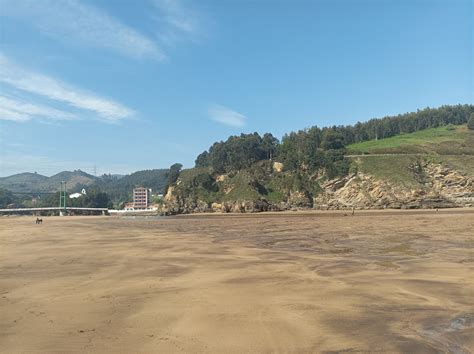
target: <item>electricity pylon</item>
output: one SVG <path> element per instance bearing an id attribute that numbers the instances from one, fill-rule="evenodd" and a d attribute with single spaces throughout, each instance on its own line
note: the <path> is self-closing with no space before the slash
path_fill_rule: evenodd
<path id="1" fill-rule="evenodd" d="M 60 209 L 64 209 L 64 215 L 66 215 L 66 202 L 67 198 L 66 193 L 66 182 L 64 181 L 62 181 L 60 185 L 60 192 L 59 203 L 59 207 Z M 61 214 L 61 211 L 60 212 Z"/>

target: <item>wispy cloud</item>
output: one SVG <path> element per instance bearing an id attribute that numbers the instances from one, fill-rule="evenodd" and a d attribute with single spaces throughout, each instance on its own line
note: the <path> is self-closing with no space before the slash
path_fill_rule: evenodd
<path id="1" fill-rule="evenodd" d="M 70 41 L 81 42 L 98 47 L 104 47 L 129 57 L 136 58 L 152 58 L 158 60 L 164 59 L 165 55 L 153 40 L 109 15 L 97 7 L 87 5 L 76 0 L 65 0 L 61 1 L 55 0 L 0 0 L 0 15 L 23 19 L 40 30 L 44 34 Z"/>
<path id="2" fill-rule="evenodd" d="M 27 114 L 22 113 L 15 111 L 10 110 L 0 106 L 0 120 L 6 120 L 18 122 L 24 122 L 29 121 L 31 117 Z"/>
<path id="3" fill-rule="evenodd" d="M 159 26 L 159 39 L 165 44 L 170 44 L 185 39 L 194 41 L 199 36 L 202 34 L 201 21 L 200 22 L 202 16 L 190 7 L 189 3 L 185 3 L 181 0 L 152 0 L 152 3 L 157 11 L 156 20 Z"/>
<path id="4" fill-rule="evenodd" d="M 215 105 L 210 107 L 208 111 L 209 115 L 210 115 L 211 119 L 219 123 L 233 127 L 243 127 L 246 123 L 247 117 L 240 113 L 232 110 L 226 107 L 219 105 Z"/>
<path id="5" fill-rule="evenodd" d="M 34 118 L 40 118 L 50 120 L 72 120 L 77 118 L 74 114 L 46 106 L 42 105 L 34 104 L 20 100 L 0 95 L 0 119 L 21 122 L 29 121 Z"/>
<path id="6" fill-rule="evenodd" d="M 54 78 L 41 74 L 29 71 L 15 64 L 6 57 L 0 53 L 0 81 L 21 90 L 53 100 L 66 103 L 75 108 L 91 111 L 97 114 L 100 119 L 109 122 L 116 122 L 133 116 L 135 112 L 129 108 L 119 103 L 82 90 Z M 28 114 L 28 109 L 30 116 L 35 109 L 37 115 L 52 115 L 59 119 L 69 118 L 64 113 L 57 110 L 51 111 L 51 109 L 45 110 L 46 107 L 32 106 L 23 106 L 22 110 L 14 109 L 11 107 L 2 107 L 7 110 L 4 117 L 10 117 L 10 120 L 22 121 Z"/>

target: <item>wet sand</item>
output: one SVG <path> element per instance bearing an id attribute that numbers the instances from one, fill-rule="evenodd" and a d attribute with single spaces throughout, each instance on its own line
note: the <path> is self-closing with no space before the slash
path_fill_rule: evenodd
<path id="1" fill-rule="evenodd" d="M 31 352 L 137 352 L 141 353 L 208 352 L 212 353 L 277 352 L 317 353 L 321 352 L 426 353 L 473 353 L 474 347 L 474 210 L 411 212 L 356 212 L 355 217 L 339 212 L 183 216 L 167 218 L 72 217 L 43 217 L 44 225 L 34 225 L 35 217 L 0 217 L 0 353 Z"/>

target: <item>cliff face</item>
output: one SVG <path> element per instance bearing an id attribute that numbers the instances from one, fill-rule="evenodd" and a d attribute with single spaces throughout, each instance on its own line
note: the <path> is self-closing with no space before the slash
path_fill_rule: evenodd
<path id="1" fill-rule="evenodd" d="M 324 192 L 317 196 L 314 200 L 315 207 L 321 209 L 328 209 L 353 207 L 366 209 L 383 208 L 434 208 L 457 207 L 469 207 L 474 206 L 474 179 L 453 169 L 440 164 L 424 162 L 418 166 L 414 178 L 418 178 L 419 186 L 414 185 L 392 184 L 386 181 L 361 172 L 326 182 L 323 186 Z"/>
<path id="2" fill-rule="evenodd" d="M 458 157 L 452 161 L 423 157 L 392 156 L 377 159 L 373 157 L 362 157 L 352 160 L 350 175 L 328 180 L 318 173 L 310 174 L 306 172 L 285 172 L 283 164 L 268 161 L 258 164 L 251 169 L 225 175 L 214 175 L 209 171 L 201 169 L 192 169 L 183 172 L 176 184 L 169 189 L 162 212 L 168 214 L 202 212 L 238 213 L 306 209 L 344 209 L 423 208 L 468 207 L 474 206 L 474 178 L 470 171 L 474 164 L 474 157 Z"/>

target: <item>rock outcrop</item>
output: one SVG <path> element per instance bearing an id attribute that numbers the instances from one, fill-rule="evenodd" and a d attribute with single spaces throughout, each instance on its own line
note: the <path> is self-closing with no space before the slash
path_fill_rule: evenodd
<path id="1" fill-rule="evenodd" d="M 341 178 L 334 179 L 322 184 L 324 192 L 314 198 L 313 204 L 315 208 L 320 209 L 360 208 L 365 209 L 396 208 L 432 208 L 465 207 L 474 206 L 474 181 L 472 177 L 464 175 L 457 171 L 440 164 L 430 163 L 420 163 L 417 172 L 420 178 L 418 186 L 398 184 L 392 184 L 386 181 L 361 173 L 354 174 Z"/>
<path id="2" fill-rule="evenodd" d="M 228 213 L 240 213 L 305 209 L 378 209 L 389 208 L 402 209 L 468 207 L 474 206 L 474 178 L 447 166 L 424 159 L 419 159 L 408 169 L 413 178 L 408 183 L 399 183 L 362 172 L 355 172 L 343 177 L 327 180 L 317 174 L 304 177 L 319 188 L 309 189 L 297 183 L 289 184 L 288 188 L 279 190 L 279 198 L 271 197 L 273 190 L 267 186 L 274 186 L 276 180 L 284 175 L 282 164 L 272 165 L 271 172 L 259 179 L 252 175 L 246 177 L 245 187 L 247 198 L 235 194 L 232 176 L 222 175 L 214 176 L 213 193 L 206 194 L 204 199 L 198 191 L 203 189 L 197 181 L 208 181 L 202 178 L 194 179 L 187 189 L 179 188 L 181 181 L 178 179 L 177 185 L 170 187 L 161 210 L 162 214 L 199 213 L 209 212 Z M 233 192 L 236 200 L 229 199 Z"/>

